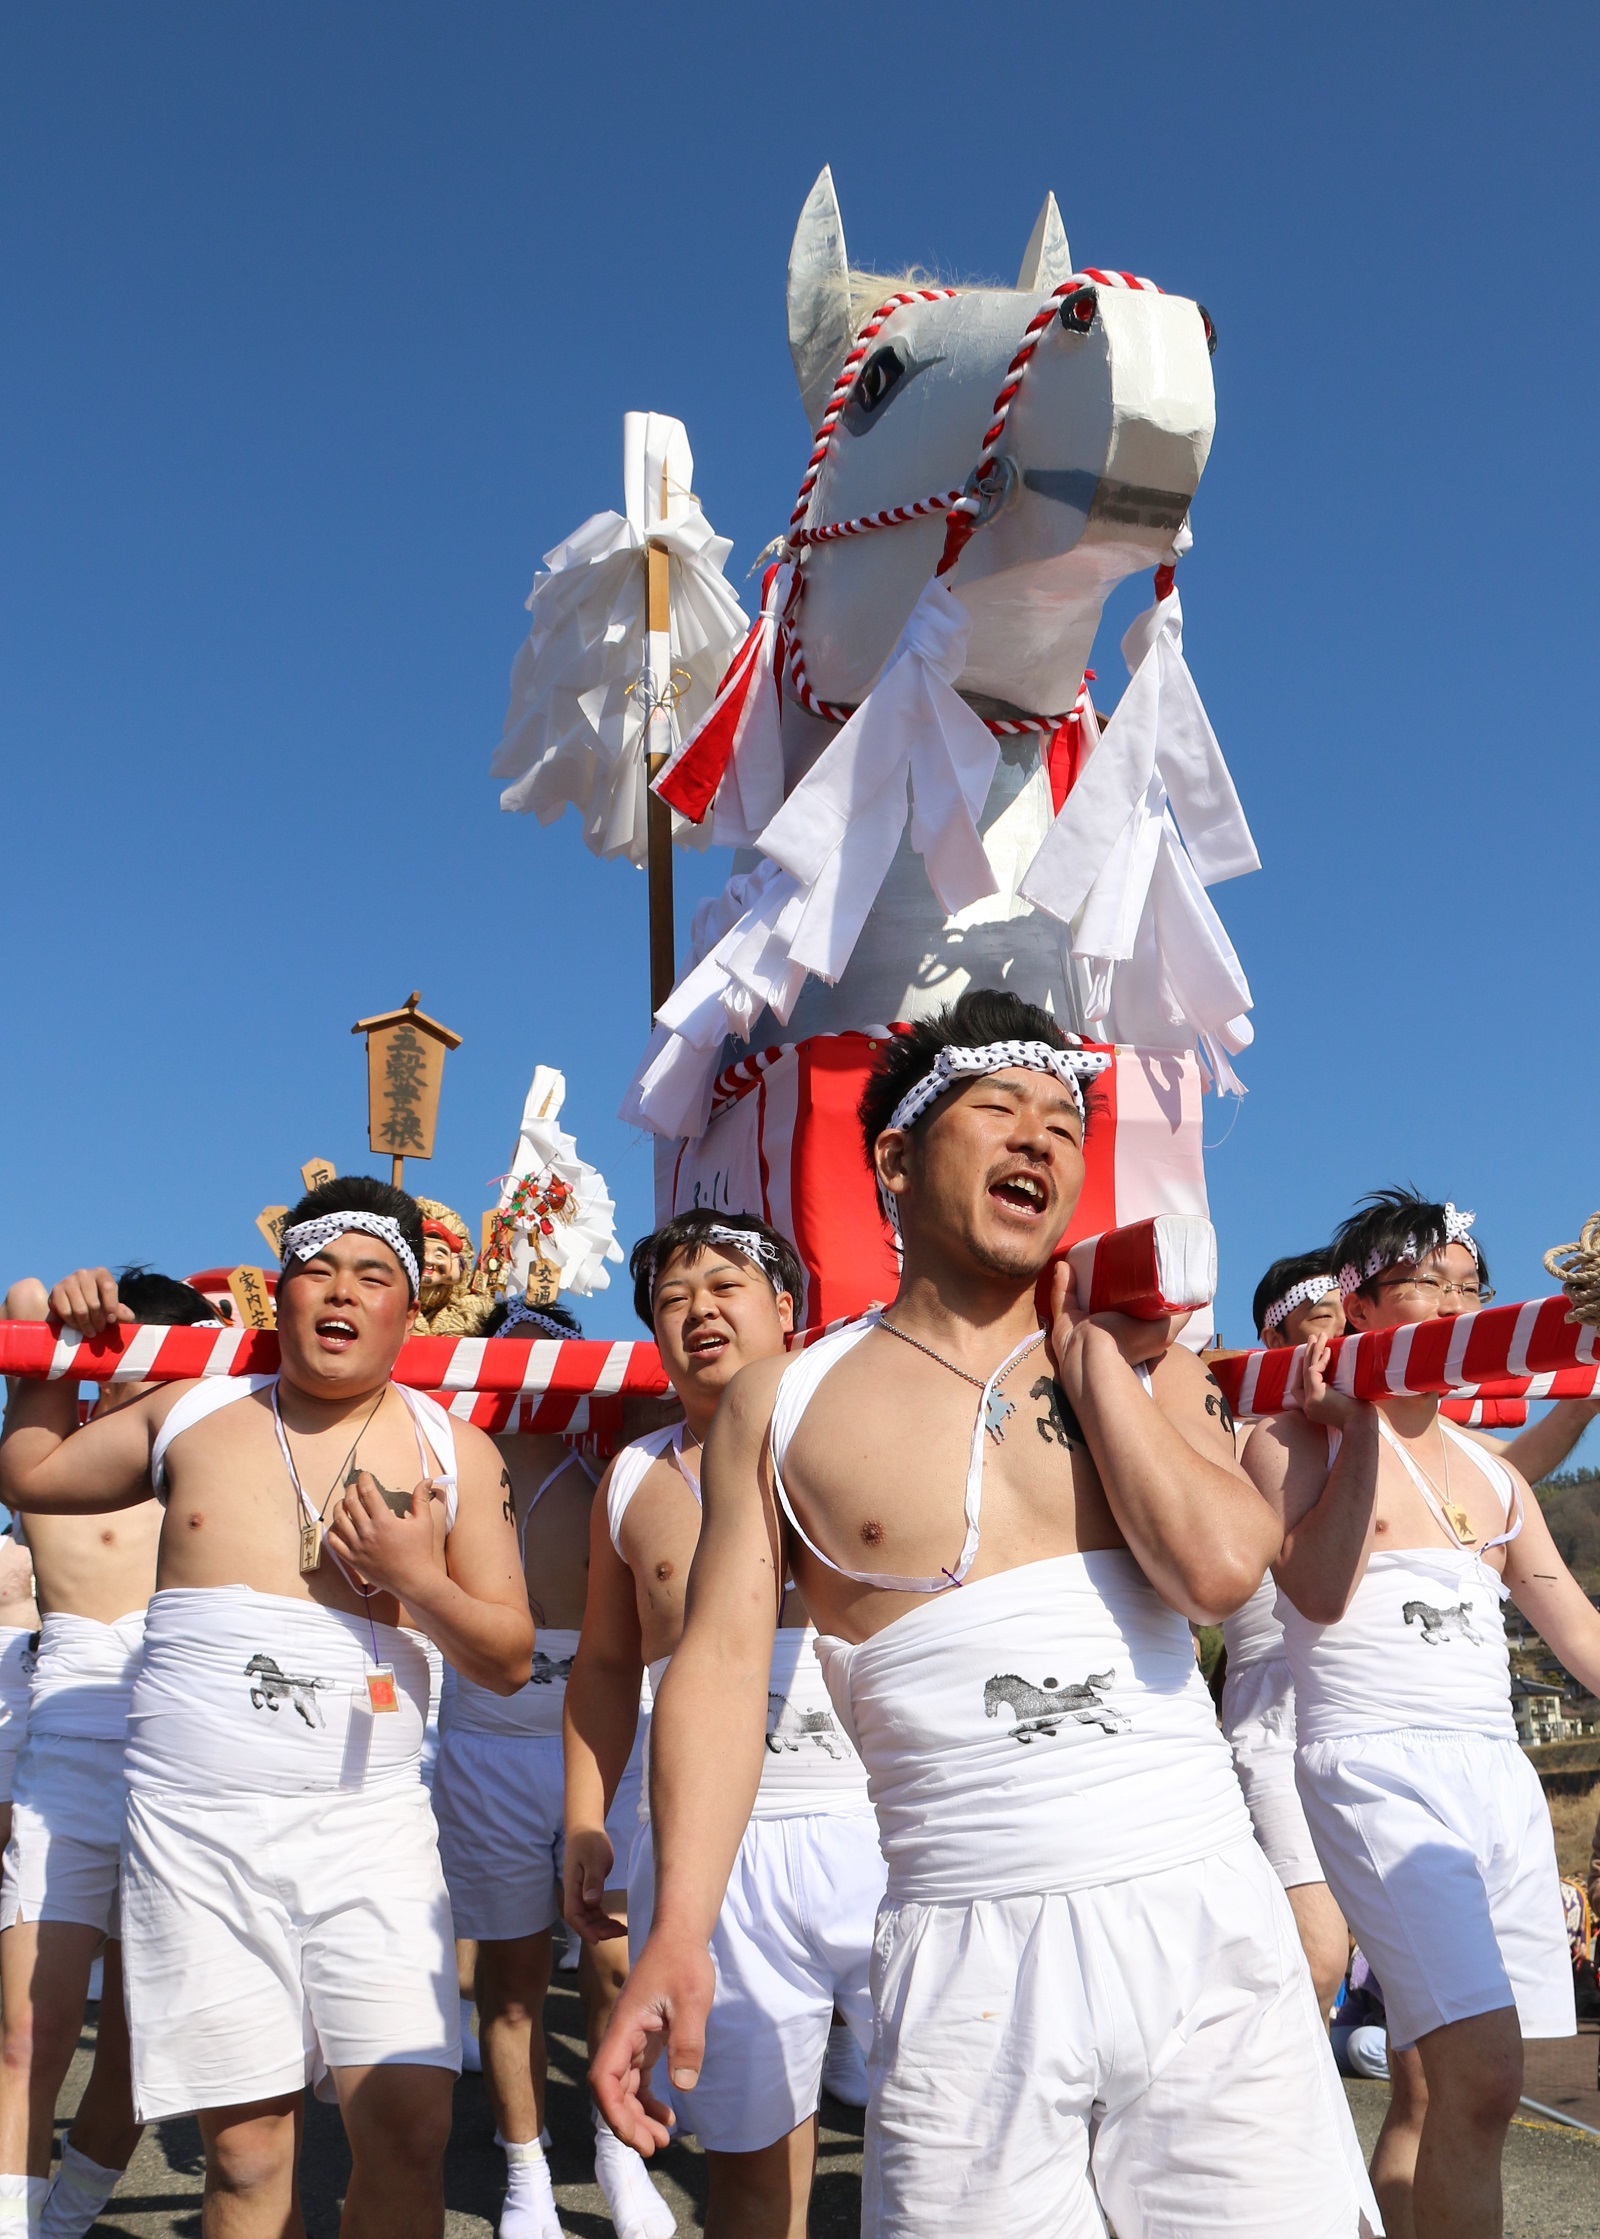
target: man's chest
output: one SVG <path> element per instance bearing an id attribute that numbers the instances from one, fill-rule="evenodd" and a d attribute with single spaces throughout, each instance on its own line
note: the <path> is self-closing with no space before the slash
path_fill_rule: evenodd
<path id="1" fill-rule="evenodd" d="M 1380 1547 L 1480 1546 L 1506 1529 L 1506 1511 L 1484 1471 L 1462 1450 L 1446 1451 L 1430 1439 L 1425 1455 L 1407 1447 L 1402 1454 L 1385 1439 L 1380 1446 L 1375 1515 L 1375 1546 Z"/>
<path id="2" fill-rule="evenodd" d="M 395 1508 L 408 1506 L 413 1487 L 435 1464 L 424 1460 L 408 1420 L 303 1436 L 285 1428 L 281 1441 L 269 1408 L 250 1399 L 196 1424 L 171 1445 L 166 1461 L 169 1515 L 209 1506 L 219 1522 L 226 1516 L 240 1521 L 276 1515 L 291 1519 L 307 1513 L 329 1520 L 358 1473 L 366 1473 Z"/>

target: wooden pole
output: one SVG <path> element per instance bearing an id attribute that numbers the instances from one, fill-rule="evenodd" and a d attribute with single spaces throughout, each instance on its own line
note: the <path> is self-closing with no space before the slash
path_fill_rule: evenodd
<path id="1" fill-rule="evenodd" d="M 400 1189 L 404 1187 L 403 1179 L 404 1157 L 395 1154 L 392 1158 L 392 1166 L 391 1181 L 393 1187 Z"/>
<path id="2" fill-rule="evenodd" d="M 676 981 L 671 809 L 652 792 L 647 795 L 647 869 L 649 900 L 650 1000 L 652 1014 L 668 997 Z M 669 575 L 669 555 L 665 549 L 651 544 L 647 549 L 647 625 L 653 653 L 659 652 L 663 673 L 654 679 L 657 692 L 668 691 L 671 679 Z M 670 753 L 670 714 L 664 709 L 651 713 L 645 730 L 647 779 L 654 781 Z"/>

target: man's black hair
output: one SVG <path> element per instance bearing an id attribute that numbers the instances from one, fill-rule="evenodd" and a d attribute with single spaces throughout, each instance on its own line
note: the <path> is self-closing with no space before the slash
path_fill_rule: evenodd
<path id="1" fill-rule="evenodd" d="M 1258 1336 L 1265 1336 L 1265 1315 L 1274 1304 L 1299 1284 L 1319 1276 L 1335 1274 L 1336 1268 L 1330 1248 L 1325 1246 L 1313 1251 L 1284 1257 L 1272 1263 L 1256 1288 L 1252 1303 L 1252 1320 Z"/>
<path id="2" fill-rule="evenodd" d="M 1330 1249 L 1335 1270 L 1351 1265 L 1362 1279 L 1357 1287 L 1367 1295 L 1380 1277 L 1414 1253 L 1420 1258 L 1448 1243 L 1445 1202 L 1424 1200 L 1414 1188 L 1393 1187 L 1369 1193 L 1359 1201 L 1358 1209 L 1337 1228 Z M 1480 1283 L 1490 1282 L 1486 1255 L 1475 1245 Z M 1369 1281 L 1364 1270 L 1375 1253 L 1378 1257 L 1377 1271 Z"/>
<path id="3" fill-rule="evenodd" d="M 218 1311 L 211 1301 L 187 1283 L 141 1266 L 123 1268 L 117 1279 L 118 1299 L 130 1309 L 139 1325 L 185 1326 L 219 1319 Z"/>
<path id="4" fill-rule="evenodd" d="M 978 1047 L 1009 1040 L 1038 1041 L 1063 1050 L 1072 1045 L 1056 1020 L 1042 1009 L 1002 990 L 970 989 L 943 1010 L 914 1024 L 907 1033 L 892 1035 L 881 1050 L 859 1102 L 858 1115 L 869 1169 L 873 1168 L 875 1146 L 900 1100 L 931 1068 L 940 1050 L 949 1047 Z M 1091 1084 L 1083 1083 L 1086 1115 L 1092 1109 Z"/>
<path id="5" fill-rule="evenodd" d="M 580 1339 L 583 1334 L 581 1325 L 573 1314 L 559 1303 L 552 1303 L 535 1309 L 542 1317 L 558 1325 L 567 1336 Z M 494 1336 L 500 1333 L 511 1309 L 511 1301 L 503 1300 L 496 1304 L 481 1333 L 485 1336 Z M 518 1333 L 529 1325 L 523 1323 L 518 1325 Z"/>
<path id="6" fill-rule="evenodd" d="M 792 1244 L 776 1230 L 752 1215 L 698 1208 L 680 1214 L 634 1245 L 630 1258 L 636 1312 L 646 1327 L 653 1330 L 653 1301 L 657 1272 L 682 1254 L 692 1266 L 707 1248 L 721 1249 L 723 1240 L 710 1237 L 713 1226 L 747 1231 L 766 1241 L 775 1253 L 778 1287 L 789 1293 L 798 1314 L 804 1294 L 805 1270 Z M 756 1258 L 753 1262 L 766 1274 L 773 1263 Z"/>
<path id="7" fill-rule="evenodd" d="M 394 1221 L 421 1270 L 424 1254 L 422 1215 L 414 1198 L 404 1191 L 367 1175 L 338 1176 L 307 1193 L 284 1215 L 285 1230 L 330 1214 L 351 1211 L 368 1212 Z"/>

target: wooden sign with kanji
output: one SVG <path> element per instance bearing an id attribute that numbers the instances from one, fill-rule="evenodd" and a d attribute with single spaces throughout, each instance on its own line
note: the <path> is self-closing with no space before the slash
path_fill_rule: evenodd
<path id="1" fill-rule="evenodd" d="M 447 1052 L 460 1046 L 461 1036 L 419 1010 L 420 992 L 414 990 L 401 1010 L 357 1021 L 351 1031 L 367 1036 L 369 1115 L 369 1142 L 374 1152 L 387 1153 L 393 1161 L 395 1183 L 400 1184 L 403 1159 L 409 1157 L 427 1159 L 432 1157 L 444 1060 Z"/>

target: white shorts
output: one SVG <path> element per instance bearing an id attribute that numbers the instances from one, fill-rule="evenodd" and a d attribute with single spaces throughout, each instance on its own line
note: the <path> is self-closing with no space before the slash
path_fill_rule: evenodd
<path id="1" fill-rule="evenodd" d="M 1402 2051 L 1439 2026 L 1514 2005 L 1526 2039 L 1575 2034 L 1574 1985 L 1549 1814 L 1536 1773 L 1514 1741 L 1415 1728 L 1303 1745 L 1299 1754 L 1299 1786 L 1330 1886 L 1383 1989 L 1390 2041 Z"/>
<path id="2" fill-rule="evenodd" d="M 5 1850 L 3 1883 L 0 1887 L 0 1931 L 22 1921 L 49 1921 L 81 1924 L 117 1936 L 119 1873 L 126 1814 L 123 1741 L 34 1733 L 27 1740 L 16 1767 L 11 1838 Z"/>
<path id="3" fill-rule="evenodd" d="M 452 1727 L 442 1737 L 431 1788 L 441 1856 L 459 1938 L 500 1942 L 542 1933 L 561 1917 L 564 1817 L 563 1745 L 559 1734 L 536 1736 L 484 1732 Z M 616 1889 L 626 1888 L 628 1863 L 638 1828 L 641 1747 L 636 1744 L 605 1825 L 616 1857 L 612 1877 Z"/>
<path id="4" fill-rule="evenodd" d="M 1122 2239 L 1354 2239 L 1362 2221 L 1380 2227 L 1287 1900 L 1253 1840 L 1187 1866 L 1071 1893 L 885 1908 L 874 1956 L 875 2033 L 863 2179 L 862 2239 L 920 2239 L 948 2229 L 967 2239 L 1104 2239 L 1108 2217 Z"/>
<path id="5" fill-rule="evenodd" d="M 0 1804 L 13 1798 L 15 1767 L 28 1730 L 30 1683 L 34 1661 L 33 1634 L 18 1627 L 0 1627 Z"/>
<path id="6" fill-rule="evenodd" d="M 1325 1881 L 1296 1785 L 1294 1695 L 1291 1669 L 1286 1658 L 1268 1657 L 1234 1670 L 1230 1667 L 1223 1695 L 1222 1722 L 1258 1841 L 1284 1888 Z"/>
<path id="7" fill-rule="evenodd" d="M 460 2070 L 459 1999 L 451 1917 L 426 1791 L 412 1778 L 375 1789 L 248 1797 L 199 1795 L 137 1787 L 130 1793 L 123 1884 L 124 1959 L 136 2114 L 141 2122 L 300 2092 L 323 2060 L 330 2067 L 409 2064 Z"/>
<path id="8" fill-rule="evenodd" d="M 751 1820 L 737 1855 L 711 1946 L 717 1980 L 699 2085 L 691 2092 L 671 2092 L 680 2126 L 713 2152 L 753 2152 L 783 2138 L 817 2111 L 829 2030 L 836 2007 L 865 2050 L 872 2034 L 871 1943 L 886 1876 L 874 1815 L 856 1810 Z M 653 1912 L 654 1860 L 647 1826 L 636 1845 L 629 1894 L 630 1948 L 641 1949 Z"/>

